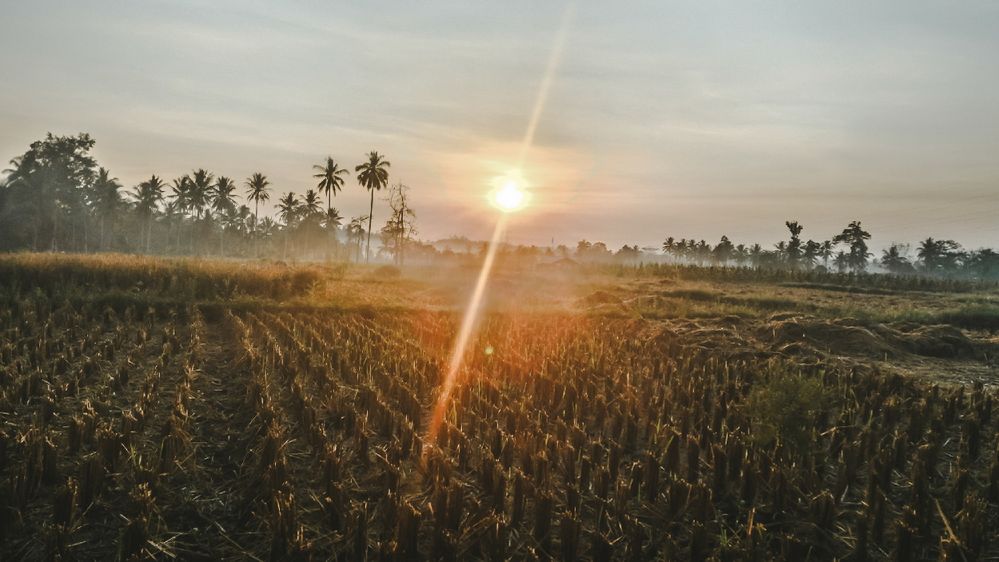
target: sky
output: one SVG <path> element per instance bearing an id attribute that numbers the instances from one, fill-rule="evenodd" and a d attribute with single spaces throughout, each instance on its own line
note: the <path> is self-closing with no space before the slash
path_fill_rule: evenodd
<path id="1" fill-rule="evenodd" d="M 241 180 L 258 171 L 269 176 L 276 196 L 315 187 L 311 167 L 329 155 L 352 169 L 372 149 L 385 154 L 392 165 L 390 180 L 408 185 L 421 239 L 459 235 L 487 239 L 498 214 L 486 200 L 497 178 L 513 173 L 535 112 L 535 128 L 519 173 L 532 192 L 531 205 L 514 216 L 506 238 L 512 243 L 573 244 L 580 239 L 658 247 L 665 236 L 771 244 L 786 237 L 784 220 L 799 220 L 805 238 L 828 239 L 852 220 L 861 220 L 874 236 L 874 247 L 931 237 L 955 239 L 970 248 L 999 245 L 999 3 L 974 1 L 776 2 L 435 1 L 406 2 L 234 1 L 31 1 L 6 4 L 0 24 L 0 159 L 9 160 L 46 133 L 94 135 L 98 160 L 129 188 L 154 173 L 170 179 L 200 167 Z M 367 215 L 368 196 L 352 176 L 334 204 L 346 217 Z M 375 222 L 385 219 L 388 205 L 376 199 Z"/>

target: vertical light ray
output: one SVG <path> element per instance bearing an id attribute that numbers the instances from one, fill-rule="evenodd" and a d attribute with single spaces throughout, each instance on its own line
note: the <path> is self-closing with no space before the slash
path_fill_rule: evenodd
<path id="1" fill-rule="evenodd" d="M 432 411 L 424 444 L 432 446 L 436 444 L 436 440 L 447 411 L 459 371 L 475 328 L 477 319 L 499 245 L 506 227 L 507 213 L 500 214 L 471 298 L 462 320 L 441 390 Z M 516 171 L 519 172 L 533 143 L 535 134 L 561 57 L 565 40 L 574 11 L 574 3 L 570 2 L 564 10 L 548 61 L 521 145 L 518 157 Z M 424 453 L 428 452 L 431 447 L 426 447 Z"/>
<path id="2" fill-rule="evenodd" d="M 522 168 L 528 152 L 533 143 L 534 137 L 552 84 L 559 64 L 561 60 L 565 41 L 571 21 L 575 11 L 575 2 L 569 2 L 563 12 L 552 50 L 550 54 L 545 73 L 539 88 L 528 124 L 521 146 L 517 162 L 517 171 Z"/>
<path id="3" fill-rule="evenodd" d="M 437 435 L 446 413 L 452 391 L 473 331 L 491 271 L 507 221 L 507 214 L 503 212 L 497 222 L 481 269 L 479 273 L 473 293 L 465 312 L 450 360 L 442 389 L 432 412 L 427 434 L 427 442 L 431 444 L 435 443 Z"/>

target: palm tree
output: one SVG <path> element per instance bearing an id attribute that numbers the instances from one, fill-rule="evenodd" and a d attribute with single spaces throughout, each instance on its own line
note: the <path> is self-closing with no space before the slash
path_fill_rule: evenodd
<path id="1" fill-rule="evenodd" d="M 265 202 L 269 200 L 269 187 L 270 183 L 266 176 L 258 172 L 251 175 L 246 181 L 247 190 L 246 195 L 247 201 L 255 203 L 254 214 L 254 228 L 256 228 L 256 222 L 258 218 L 259 202 Z"/>
<path id="2" fill-rule="evenodd" d="M 842 243 L 849 245 L 850 249 L 848 256 L 848 264 L 849 268 L 856 272 L 863 272 L 866 267 L 868 259 L 872 254 L 868 251 L 868 247 L 865 241 L 871 239 L 871 234 L 863 229 L 860 221 L 852 221 L 840 234 L 835 236 L 832 241 L 836 244 Z"/>
<path id="3" fill-rule="evenodd" d="M 327 199 L 327 211 L 331 210 L 331 196 L 335 196 L 338 191 L 342 190 L 345 179 L 340 176 L 349 175 L 349 170 L 340 167 L 330 155 L 324 164 L 312 166 L 317 172 L 313 177 L 320 180 L 317 187 L 320 192 L 325 192 Z"/>
<path id="4" fill-rule="evenodd" d="M 821 243 L 819 256 L 820 255 L 823 261 L 823 266 L 827 268 L 829 264 L 829 260 L 833 257 L 834 253 L 834 243 L 830 240 L 826 240 Z"/>
<path id="5" fill-rule="evenodd" d="M 190 175 L 185 175 L 172 181 L 171 194 L 169 197 L 173 200 L 172 202 L 179 214 L 180 220 L 177 233 L 177 253 L 181 252 L 183 226 L 184 217 L 192 207 L 191 202 L 191 187 L 192 183 Z"/>
<path id="6" fill-rule="evenodd" d="M 270 183 L 266 176 L 258 172 L 250 176 L 246 182 L 247 190 L 246 194 L 247 200 L 254 203 L 253 226 L 253 236 L 257 237 L 257 226 L 259 207 L 261 201 L 265 202 L 269 200 L 269 187 Z M 259 255 L 258 243 L 254 242 L 254 251 L 255 257 Z"/>
<path id="7" fill-rule="evenodd" d="M 364 216 L 360 216 L 358 217 L 353 217 L 349 223 L 346 229 L 348 241 L 355 247 L 355 260 L 359 261 L 360 255 L 360 243 L 363 238 L 364 232 L 364 222 L 369 218 Z"/>
<path id="8" fill-rule="evenodd" d="M 310 218 L 321 214 L 321 205 L 318 193 L 315 190 L 309 189 L 306 193 L 302 202 L 302 211 L 304 216 Z"/>
<path id="9" fill-rule="evenodd" d="M 114 219 L 120 206 L 123 202 L 120 191 L 121 185 L 117 178 L 111 178 L 108 170 L 101 167 L 95 180 L 93 186 L 92 198 L 95 209 L 100 217 L 99 246 L 101 250 L 105 250 L 105 222 L 110 219 L 112 232 L 114 227 Z"/>
<path id="10" fill-rule="evenodd" d="M 190 181 L 188 199 L 190 208 L 195 210 L 197 219 L 202 219 L 202 212 L 208 205 L 213 185 L 213 174 L 203 169 L 197 169 L 190 177 Z"/>
<path id="11" fill-rule="evenodd" d="M 235 209 L 236 189 L 234 182 L 229 178 L 224 176 L 220 176 L 208 194 L 208 199 L 212 208 L 216 213 L 220 220 L 219 232 L 220 236 L 220 256 L 224 256 L 224 232 L 225 228 L 222 220 L 224 216 L 230 213 Z"/>
<path id="12" fill-rule="evenodd" d="M 283 255 L 283 259 L 286 259 L 288 243 L 288 239 L 292 225 L 297 220 L 300 210 L 300 203 L 293 192 L 288 192 L 286 195 L 278 200 L 278 213 L 285 225 L 285 241 Z"/>
<path id="13" fill-rule="evenodd" d="M 144 219 L 146 230 L 145 252 L 149 254 L 150 246 L 152 223 L 152 216 L 158 204 L 163 198 L 163 192 L 165 184 L 161 179 L 154 174 L 150 179 L 140 183 L 137 187 L 136 191 L 133 195 L 135 201 L 137 214 Z"/>
<path id="14" fill-rule="evenodd" d="M 370 262 L 370 244 L 371 224 L 373 212 L 373 204 L 374 192 L 383 189 L 388 183 L 388 169 L 391 164 L 375 151 L 368 153 L 368 161 L 355 167 L 359 184 L 367 189 L 370 194 L 370 200 L 368 220 L 366 248 L 365 252 L 366 262 Z"/>
<path id="15" fill-rule="evenodd" d="M 339 246 L 337 233 L 342 224 L 343 218 L 339 211 L 335 208 L 329 208 L 323 218 L 323 225 L 327 232 L 332 233 L 332 237 L 336 248 Z"/>

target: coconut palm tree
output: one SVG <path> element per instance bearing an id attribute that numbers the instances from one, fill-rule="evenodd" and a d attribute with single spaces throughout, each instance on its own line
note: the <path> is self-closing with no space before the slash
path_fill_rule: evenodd
<path id="1" fill-rule="evenodd" d="M 266 176 L 258 172 L 250 176 L 246 182 L 247 189 L 246 194 L 247 200 L 254 203 L 253 225 L 252 229 L 253 237 L 257 238 L 257 224 L 259 213 L 259 203 L 269 201 L 269 187 L 270 183 Z M 254 242 L 254 253 L 255 257 L 259 255 L 259 250 L 257 242 Z"/>
<path id="2" fill-rule="evenodd" d="M 329 208 L 323 218 L 323 225 L 327 232 L 331 233 L 335 249 L 338 249 L 339 245 L 338 238 L 338 232 L 343 222 L 343 218 L 337 208 Z M 339 254 L 338 250 L 335 254 Z"/>
<path id="3" fill-rule="evenodd" d="M 210 200 L 213 185 L 212 181 L 216 176 L 203 168 L 198 168 L 191 176 L 191 182 L 188 188 L 188 203 L 200 220 L 201 214 L 208 206 Z"/>
<path id="4" fill-rule="evenodd" d="M 283 255 L 282 259 L 286 259 L 288 244 L 288 240 L 292 226 L 297 220 L 300 213 L 301 204 L 293 192 L 288 192 L 286 195 L 278 200 L 278 214 L 284 223 L 285 241 Z"/>
<path id="5" fill-rule="evenodd" d="M 342 176 L 349 175 L 349 170 L 340 167 L 330 155 L 324 164 L 312 166 L 317 172 L 313 177 L 320 180 L 317 186 L 318 190 L 325 193 L 327 197 L 327 211 L 331 210 L 331 196 L 335 196 L 338 191 L 342 190 L 345 181 Z"/>
<path id="6" fill-rule="evenodd" d="M 360 244 L 363 239 L 364 233 L 364 222 L 369 218 L 364 216 L 357 217 L 353 217 L 347 226 L 346 231 L 349 244 L 350 242 L 355 248 L 355 261 L 359 261 L 360 255 Z"/>
<path id="7" fill-rule="evenodd" d="M 172 183 L 170 197 L 179 214 L 179 223 L 177 233 L 177 253 L 181 252 L 184 217 L 191 209 L 191 180 L 190 175 L 185 174 L 184 176 L 174 179 Z"/>
<path id="8" fill-rule="evenodd" d="M 235 209 L 236 190 L 235 183 L 229 178 L 224 176 L 220 176 L 210 190 L 207 198 L 212 210 L 216 211 L 216 215 L 220 220 L 219 230 L 220 242 L 220 256 L 224 256 L 224 226 L 223 217 Z"/>
<path id="9" fill-rule="evenodd" d="M 158 177 L 154 174 L 147 180 L 138 185 L 133 195 L 138 215 L 143 219 L 146 228 L 145 245 L 145 252 L 149 254 L 150 248 L 152 222 L 152 218 L 158 204 L 163 198 L 163 194 L 165 183 Z"/>
<path id="10" fill-rule="evenodd" d="M 388 169 L 391 164 L 375 151 L 368 153 L 368 161 L 355 167 L 359 184 L 367 189 L 370 194 L 370 198 L 367 233 L 366 249 L 365 253 L 366 261 L 370 262 L 370 244 L 371 224 L 373 212 L 373 200 L 375 191 L 379 191 L 388 184 Z"/>
<path id="11" fill-rule="evenodd" d="M 246 188 L 247 186 L 246 197 L 247 201 L 254 203 L 254 228 L 256 228 L 256 223 L 258 219 L 259 203 L 269 201 L 269 187 L 270 183 L 266 176 L 258 172 L 251 175 L 246 181 Z"/>
<path id="12" fill-rule="evenodd" d="M 309 189 L 304 196 L 301 207 L 303 215 L 306 217 L 312 217 L 321 214 L 321 203 L 319 197 L 318 192 L 312 189 Z"/>
<path id="13" fill-rule="evenodd" d="M 121 185 L 117 178 L 112 178 L 106 168 L 100 167 L 93 185 L 91 198 L 96 212 L 100 218 L 99 237 L 98 247 L 102 250 L 106 249 L 105 238 L 106 223 L 109 219 L 111 223 L 110 228 L 113 232 L 115 218 L 119 209 L 124 202 L 120 192 Z"/>

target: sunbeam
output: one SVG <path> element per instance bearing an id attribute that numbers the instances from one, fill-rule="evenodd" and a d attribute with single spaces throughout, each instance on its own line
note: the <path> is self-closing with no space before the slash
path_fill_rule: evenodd
<path id="1" fill-rule="evenodd" d="M 500 241 L 505 230 L 508 214 L 521 208 L 526 202 L 527 196 L 519 186 L 511 181 L 496 192 L 493 198 L 494 203 L 502 212 L 498 219 L 470 301 L 466 309 L 450 359 L 440 394 L 433 408 L 428 426 L 425 442 L 431 445 L 435 444 L 470 340 L 474 330 Z M 532 144 L 562 53 L 569 26 L 574 12 L 574 3 L 569 2 L 564 10 L 545 72 L 539 88 L 519 153 L 516 170 L 522 168 Z"/>

